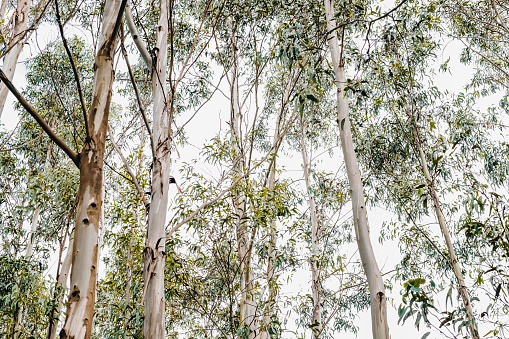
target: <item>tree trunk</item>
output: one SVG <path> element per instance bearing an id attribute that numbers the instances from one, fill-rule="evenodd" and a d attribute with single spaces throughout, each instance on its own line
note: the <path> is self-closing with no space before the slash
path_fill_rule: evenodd
<path id="1" fill-rule="evenodd" d="M 71 266 L 72 260 L 73 247 L 74 239 L 74 232 L 72 232 L 69 238 L 69 246 L 65 257 L 59 272 L 58 273 L 56 284 L 55 283 L 54 307 L 51 311 L 50 318 L 49 316 L 50 321 L 48 327 L 46 339 L 55 339 L 58 322 L 59 315 L 63 302 L 63 297 L 67 289 L 67 283 L 69 275 L 69 271 Z M 61 293 L 57 293 L 59 289 L 61 289 Z"/>
<path id="2" fill-rule="evenodd" d="M 342 149 L 351 191 L 351 198 L 354 224 L 359 252 L 364 270 L 368 281 L 371 303 L 372 330 L 374 339 L 389 339 L 389 330 L 387 320 L 387 311 L 385 290 L 381 274 L 376 261 L 369 236 L 369 229 L 363 189 L 357 158 L 352 139 L 349 117 L 349 109 L 345 91 L 346 81 L 345 72 L 342 58 L 340 54 L 333 8 L 332 0 L 324 0 L 328 34 L 327 38 L 329 44 L 337 89 L 337 102 L 338 120 Z"/>
<path id="3" fill-rule="evenodd" d="M 13 38 L 24 33 L 28 27 L 28 15 L 31 4 L 31 0 L 17 0 L 17 4 L 15 16 L 14 27 L 11 37 L 12 37 L 11 43 L 6 47 L 11 49 L 5 55 L 2 69 L 8 78 L 8 79 L 12 80 L 16 67 L 19 56 L 23 48 L 23 40 L 19 41 Z M 2 81 L 0 84 L 0 119 L 1 117 L 9 90 Z"/>
<path id="4" fill-rule="evenodd" d="M 151 201 L 149 213 L 146 247 L 143 254 L 145 287 L 144 312 L 144 320 L 143 335 L 145 339 L 163 339 L 165 335 L 165 309 L 164 276 L 165 227 L 168 202 L 170 147 L 169 138 L 170 134 L 169 115 L 168 111 L 170 100 L 166 88 L 166 76 L 169 0 L 161 0 L 156 39 L 156 59 L 152 75 L 153 105 L 153 134 L 156 152 L 153 156 L 153 162 L 151 188 Z"/>
<path id="5" fill-rule="evenodd" d="M 464 277 L 461 268 L 457 259 L 448 228 L 442 211 L 440 206 L 440 202 L 434 184 L 434 180 L 429 172 L 425 155 L 423 151 L 416 119 L 414 115 L 412 114 L 414 125 L 413 132 L 415 141 L 419 155 L 420 164 L 425 177 L 429 193 L 433 201 L 436 215 L 443 235 L 445 240 L 452 268 L 458 283 L 458 287 L 467 315 L 469 323 L 469 327 L 472 338 L 479 339 L 479 335 L 476 326 L 472 308 L 471 306 L 469 294 L 465 284 Z"/>
<path id="6" fill-rule="evenodd" d="M 235 209 L 236 231 L 239 266 L 241 297 L 239 304 L 240 308 L 240 325 L 249 327 L 249 339 L 256 337 L 256 306 L 254 303 L 254 297 L 253 274 L 251 268 L 251 241 L 250 232 L 246 218 L 247 212 L 247 205 L 245 196 L 238 188 L 234 188 L 233 198 L 233 202 Z M 236 40 L 236 30 L 232 26 L 232 55 L 231 86 L 230 90 L 231 94 L 231 114 L 230 125 L 232 142 L 234 146 L 235 154 L 233 168 L 234 176 L 238 177 L 243 174 L 245 165 L 245 159 L 244 150 L 242 146 L 241 123 L 242 116 L 240 109 L 238 77 L 238 58 Z"/>
<path id="7" fill-rule="evenodd" d="M 312 278 L 311 286 L 312 292 L 313 308 L 311 322 L 311 328 L 313 332 L 313 338 L 318 339 L 322 331 L 321 314 L 321 279 L 319 274 L 317 262 L 318 252 L 318 247 L 320 232 L 320 226 L 318 220 L 315 200 L 313 192 L 311 191 L 310 178 L 310 168 L 311 164 L 308 159 L 306 145 L 306 132 L 305 121 L 301 118 L 301 148 L 306 191 L 308 196 L 311 219 L 311 249 L 310 266 Z"/>
<path id="8" fill-rule="evenodd" d="M 27 246 L 25 256 L 28 260 L 32 257 L 34 243 L 37 230 L 38 221 L 40 213 L 40 204 L 37 204 L 36 208 L 33 215 L 31 225 L 31 229 L 29 234 Z M 22 305 L 18 308 L 18 313 L 15 321 L 14 328 L 14 333 L 20 332 L 20 325 L 22 321 L 23 317 L 24 306 Z M 44 169 L 44 173 L 49 167 L 51 152 L 51 142 L 48 146 Z M 27 293 L 30 294 L 30 288 Z"/>
<path id="9" fill-rule="evenodd" d="M 108 120 L 114 76 L 113 61 L 115 52 L 119 20 L 125 6 L 125 0 L 107 0 L 104 9 L 102 27 L 98 51 L 95 58 L 94 73 L 93 96 L 88 118 L 89 134 L 79 158 L 80 182 L 77 198 L 77 208 L 74 239 L 70 290 L 64 327 L 60 332 L 60 339 L 68 338 L 73 339 L 90 338 L 92 331 L 95 301 L 99 244 L 99 227 L 103 206 L 103 163 L 108 124 Z"/>

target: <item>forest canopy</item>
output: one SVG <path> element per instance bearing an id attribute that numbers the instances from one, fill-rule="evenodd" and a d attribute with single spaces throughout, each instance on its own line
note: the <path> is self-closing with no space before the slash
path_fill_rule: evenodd
<path id="1" fill-rule="evenodd" d="M 503 0 L 305 0 L 285 1 L 249 0 L 103 0 L 1 0 L 0 11 L 0 338 L 88 339 L 93 338 L 240 338 L 244 339 L 295 338 L 509 338 L 509 146 L 506 141 L 509 123 L 509 5 Z"/>

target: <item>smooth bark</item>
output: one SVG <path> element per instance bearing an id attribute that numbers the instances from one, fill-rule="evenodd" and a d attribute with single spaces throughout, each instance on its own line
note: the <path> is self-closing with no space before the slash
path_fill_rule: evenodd
<path id="1" fill-rule="evenodd" d="M 170 100 L 166 87 L 166 76 L 169 0 L 160 0 L 160 7 L 155 49 L 156 57 L 152 77 L 153 105 L 153 130 L 152 134 L 154 138 L 155 150 L 153 161 L 151 188 L 151 201 L 149 213 L 146 247 L 143 254 L 145 287 L 143 335 L 145 339 L 165 339 L 165 295 L 164 291 L 165 235 L 166 218 L 168 202 L 170 146 L 170 142 L 169 107 Z"/>
<path id="2" fill-rule="evenodd" d="M 313 307 L 311 321 L 311 329 L 313 332 L 313 338 L 318 339 L 322 331 L 322 322 L 321 317 L 322 313 L 321 304 L 321 280 L 318 268 L 318 264 L 320 228 L 317 213 L 315 198 L 311 188 L 310 177 L 310 168 L 311 164 L 309 160 L 308 160 L 306 140 L 306 128 L 304 119 L 301 118 L 301 135 L 300 139 L 305 183 L 309 204 L 311 227 L 311 255 L 309 260 L 311 273 L 311 283 Z"/>
<path id="3" fill-rule="evenodd" d="M 237 242 L 237 253 L 240 266 L 239 270 L 241 295 L 239 303 L 240 309 L 240 325 L 249 327 L 249 339 L 256 337 L 256 306 L 254 303 L 254 297 L 253 274 L 251 267 L 251 242 L 250 231 L 247 220 L 247 206 L 246 197 L 242 193 L 237 186 L 233 193 L 233 202 L 235 210 L 235 222 Z M 235 30 L 232 26 L 232 44 L 231 42 L 232 64 L 230 81 L 231 103 L 231 116 L 230 121 L 232 142 L 234 146 L 233 172 L 235 177 L 239 177 L 243 175 L 246 160 L 242 145 L 241 122 L 242 116 L 240 107 L 238 77 L 238 59 Z"/>
<path id="4" fill-rule="evenodd" d="M 128 27 L 129 32 L 146 65 L 150 70 L 152 67 L 152 60 L 148 51 L 143 41 L 140 37 L 140 35 L 135 25 L 134 20 L 132 16 L 132 12 L 130 7 L 130 3 L 128 3 L 125 10 L 125 17 L 126 23 Z"/>
<path id="5" fill-rule="evenodd" d="M 368 283 L 370 294 L 373 339 L 389 339 L 389 330 L 387 320 L 387 305 L 384 283 L 371 245 L 365 200 L 358 162 L 353 143 L 349 115 L 348 101 L 346 97 L 345 88 L 347 84 L 344 67 L 336 31 L 336 25 L 332 0 L 324 0 L 328 34 L 327 39 L 329 44 L 337 89 L 337 109 L 341 143 L 351 194 L 351 199 L 354 225 L 359 252 Z"/>
<path id="6" fill-rule="evenodd" d="M 479 334 L 476 326 L 472 308 L 470 301 L 470 297 L 465 282 L 461 267 L 456 256 L 455 252 L 448 227 L 440 205 L 440 201 L 435 186 L 434 180 L 431 175 L 428 168 L 426 158 L 422 146 L 415 116 L 413 116 L 414 127 L 413 132 L 416 145 L 422 170 L 425 177 L 429 193 L 433 201 L 436 215 L 443 235 L 445 240 L 450 262 L 458 284 L 458 288 L 467 314 L 470 332 L 473 339 L 480 339 Z"/>
<path id="7" fill-rule="evenodd" d="M 68 288 L 67 284 L 69 276 L 69 273 L 72 261 L 73 246 L 74 240 L 74 233 L 71 233 L 69 240 L 69 246 L 65 257 L 61 265 L 60 270 L 58 273 L 55 291 L 54 300 L 55 305 L 51 312 L 50 317 L 50 321 L 48 327 L 46 338 L 49 339 L 55 339 L 59 317 L 60 312 L 63 305 L 63 298 Z"/>
<path id="8" fill-rule="evenodd" d="M 16 67 L 19 56 L 23 48 L 23 42 L 15 39 L 26 31 L 28 27 L 28 15 L 31 4 L 31 0 L 17 0 L 16 10 L 14 20 L 14 27 L 12 33 L 12 39 L 6 49 L 10 49 L 9 50 L 4 57 L 2 70 L 8 78 L 10 80 L 12 80 Z M 0 83 L 0 119 L 1 117 L 9 90 L 3 83 Z"/>
<path id="9" fill-rule="evenodd" d="M 90 137 L 86 139 L 84 147 L 79 157 L 80 183 L 77 198 L 76 216 L 71 275 L 70 293 L 68 298 L 66 318 L 63 328 L 60 332 L 60 339 L 68 338 L 73 339 L 90 338 L 92 331 L 96 293 L 97 271 L 99 253 L 99 229 L 103 206 L 103 163 L 108 125 L 108 120 L 114 76 L 113 62 L 118 31 L 126 0 L 107 0 L 105 4 L 98 50 L 95 59 L 93 93 L 88 119 Z"/>

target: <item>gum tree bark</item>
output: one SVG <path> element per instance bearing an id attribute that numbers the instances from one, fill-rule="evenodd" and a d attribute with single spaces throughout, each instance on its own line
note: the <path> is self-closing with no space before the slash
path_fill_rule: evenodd
<path id="1" fill-rule="evenodd" d="M 165 335 L 165 296 L 164 292 L 165 234 L 166 218 L 168 202 L 170 146 L 169 104 L 171 99 L 166 89 L 166 75 L 169 5 L 169 0 L 160 0 L 159 18 L 156 36 L 155 60 L 152 77 L 153 105 L 153 135 L 155 146 L 152 173 L 151 202 L 149 212 L 146 246 L 143 254 L 145 287 L 144 310 L 144 319 L 143 336 L 147 339 L 163 339 Z"/>
<path id="2" fill-rule="evenodd" d="M 424 153 L 415 115 L 412 114 L 412 119 L 414 124 L 413 133 L 418 153 L 420 163 L 427 185 L 429 194 L 433 200 L 435 212 L 443 235 L 445 240 L 450 262 L 458 284 L 458 288 L 467 314 L 471 336 L 474 339 L 479 339 L 480 337 L 476 326 L 472 308 L 470 301 L 470 297 L 465 282 L 461 267 L 456 256 L 447 224 L 440 205 L 438 194 L 435 188 L 435 183 L 429 171 L 427 164 L 426 157 Z"/>
<path id="3" fill-rule="evenodd" d="M 67 289 L 67 282 L 69 277 L 69 273 L 72 261 L 73 246 L 74 238 L 74 233 L 71 233 L 69 240 L 69 246 L 65 257 L 63 261 L 59 272 L 58 273 L 54 298 L 55 306 L 51 311 L 46 338 L 49 339 L 55 339 L 58 322 L 58 318 L 63 302 L 63 297 Z M 58 291 L 61 290 L 61 293 Z"/>
<path id="4" fill-rule="evenodd" d="M 241 295 L 239 304 L 240 308 L 240 325 L 250 328 L 248 338 L 256 338 L 256 306 L 254 302 L 254 296 L 253 273 L 251 267 L 251 252 L 252 248 L 250 232 L 247 220 L 247 205 L 246 198 L 237 186 L 232 194 L 235 211 L 235 216 L 238 258 L 240 266 L 239 270 Z M 230 126 L 231 130 L 231 136 L 234 149 L 233 169 L 234 175 L 234 180 L 242 176 L 245 168 L 245 158 L 244 149 L 242 145 L 241 124 L 242 115 L 240 107 L 238 79 L 238 59 L 236 39 L 236 30 L 232 21 L 232 32 L 231 49 L 232 65 L 230 74 L 231 110 Z"/>
<path id="5" fill-rule="evenodd" d="M 318 339 L 322 331 L 321 312 L 322 314 L 321 303 L 321 279 L 319 274 L 317 261 L 318 253 L 318 244 L 321 231 L 317 215 L 316 205 L 313 192 L 311 191 L 310 176 L 310 168 L 311 164 L 307 157 L 306 134 L 306 128 L 304 119 L 301 118 L 301 135 L 300 140 L 304 175 L 306 190 L 308 196 L 311 221 L 311 256 L 309 260 L 312 280 L 311 283 L 313 307 L 312 311 L 311 326 L 313 333 L 313 338 Z"/>
<path id="6" fill-rule="evenodd" d="M 351 197 L 354 225 L 359 252 L 364 270 L 367 278 L 370 292 L 371 308 L 372 330 L 374 339 L 389 339 L 389 330 L 387 320 L 387 310 L 385 290 L 381 274 L 377 264 L 370 240 L 366 206 L 358 163 L 352 139 L 349 117 L 349 109 L 345 91 L 346 79 L 342 56 L 340 55 L 339 44 L 336 31 L 336 25 L 332 0 L 324 0 L 328 34 L 327 39 L 329 44 L 337 89 L 337 103 L 338 123 L 340 130 L 341 145 L 351 192 Z"/>
<path id="7" fill-rule="evenodd" d="M 19 41 L 15 37 L 19 36 L 27 30 L 28 26 L 28 15 L 31 4 L 31 0 L 17 0 L 17 4 L 15 12 L 14 23 L 14 27 L 12 33 L 12 39 L 6 49 L 9 50 L 4 57 L 2 70 L 10 80 L 12 80 L 16 67 L 19 56 L 23 48 L 23 40 Z M 4 108 L 9 89 L 2 83 L 0 86 L 0 119 Z"/>
<path id="8" fill-rule="evenodd" d="M 105 4 L 98 50 L 95 58 L 94 73 L 93 95 L 88 117 L 89 134 L 79 158 L 80 182 L 78 191 L 70 289 L 64 326 L 60 333 L 60 339 L 68 338 L 77 339 L 90 338 L 92 331 L 95 301 L 99 244 L 99 229 L 103 206 L 103 162 L 108 126 L 108 120 L 114 76 L 113 62 L 116 45 L 117 35 L 126 0 L 107 0 Z"/>

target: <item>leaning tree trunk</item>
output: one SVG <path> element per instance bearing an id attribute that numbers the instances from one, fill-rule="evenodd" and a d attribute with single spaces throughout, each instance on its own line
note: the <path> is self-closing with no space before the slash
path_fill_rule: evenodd
<path id="1" fill-rule="evenodd" d="M 368 281 L 371 305 L 372 330 L 374 339 L 389 339 L 389 330 L 387 320 L 387 310 L 385 290 L 381 274 L 377 264 L 370 240 L 367 213 L 358 163 L 352 139 L 349 117 L 349 109 L 345 91 L 346 83 L 345 71 L 337 37 L 332 0 L 324 0 L 328 34 L 327 36 L 334 70 L 337 89 L 337 104 L 338 120 L 342 149 L 351 191 L 351 198 L 354 224 L 359 252 L 364 270 Z"/>
<path id="2" fill-rule="evenodd" d="M 14 21 L 14 26 L 11 37 L 12 39 L 6 48 L 8 51 L 4 57 L 2 70 L 10 80 L 12 80 L 16 67 L 19 56 L 23 48 L 23 40 L 15 39 L 26 31 L 28 27 L 28 15 L 31 4 L 31 0 L 17 0 L 17 3 Z M 4 83 L 0 83 L 0 117 L 1 117 L 9 90 Z"/>
<path id="3" fill-rule="evenodd" d="M 92 331 L 96 293 L 97 270 L 99 245 L 99 227 L 103 205 L 103 163 L 108 125 L 108 120 L 114 76 L 113 62 L 120 19 L 125 5 L 125 0 L 107 0 L 104 7 L 102 27 L 98 51 L 95 58 L 94 73 L 93 95 L 88 117 L 88 129 L 89 133 L 79 157 L 80 183 L 77 198 L 77 207 L 71 275 L 70 292 L 67 305 L 66 319 L 63 328 L 60 332 L 60 339 L 68 338 L 77 339 L 90 338 Z"/>
<path id="4" fill-rule="evenodd" d="M 169 122 L 169 115 L 168 111 L 171 98 L 169 98 L 165 85 L 166 75 L 169 0 L 161 0 L 156 39 L 155 58 L 152 77 L 153 103 L 153 135 L 156 152 L 153 156 L 153 162 L 151 188 L 151 201 L 149 213 L 146 246 L 143 254 L 145 287 L 143 335 L 145 339 L 163 339 L 165 335 L 164 327 L 165 313 L 164 274 L 165 229 L 166 215 L 168 203 L 169 173 L 170 146 L 169 137 L 171 136 Z"/>
<path id="5" fill-rule="evenodd" d="M 429 193 L 433 201 L 436 215 L 443 235 L 445 240 L 451 265 L 456 278 L 457 279 L 458 287 L 468 318 L 470 332 L 473 339 L 479 339 L 479 334 L 476 326 L 469 295 L 461 268 L 455 253 L 448 227 L 440 205 L 438 194 L 435 188 L 435 184 L 427 165 L 426 157 L 423 150 L 416 119 L 412 113 L 413 123 L 414 123 L 413 134 L 417 149 L 422 170 L 425 177 Z"/>
<path id="6" fill-rule="evenodd" d="M 320 233 L 320 228 L 318 220 L 315 200 L 313 192 L 311 191 L 310 176 L 310 167 L 311 163 L 308 159 L 305 138 L 306 140 L 306 134 L 305 121 L 301 118 L 301 135 L 300 139 L 304 174 L 306 190 L 308 196 L 311 219 L 311 256 L 309 260 L 312 278 L 311 284 L 313 305 L 311 323 L 311 328 L 313 332 L 313 338 L 318 339 L 322 331 L 321 315 L 322 311 L 321 306 L 321 279 L 319 274 L 317 261 L 318 255 L 318 245 Z"/>

